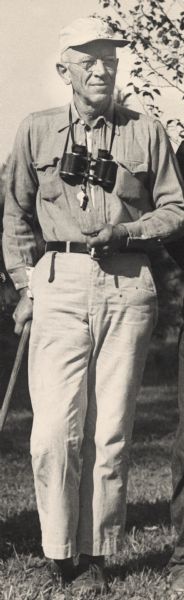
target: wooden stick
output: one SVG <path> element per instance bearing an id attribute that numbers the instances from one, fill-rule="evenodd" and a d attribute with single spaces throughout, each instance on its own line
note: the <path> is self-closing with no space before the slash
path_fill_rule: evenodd
<path id="1" fill-rule="evenodd" d="M 31 325 L 31 319 L 25 323 L 21 336 L 16 355 L 9 382 L 0 412 L 0 432 L 2 431 L 5 423 L 14 388 L 22 361 L 25 348 L 27 341 L 29 337 Z"/>

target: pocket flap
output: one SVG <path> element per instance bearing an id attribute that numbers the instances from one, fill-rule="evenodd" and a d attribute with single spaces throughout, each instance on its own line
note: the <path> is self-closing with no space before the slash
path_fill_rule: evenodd
<path id="1" fill-rule="evenodd" d="M 34 163 L 34 168 L 36 169 L 39 182 L 39 186 L 41 191 L 41 195 L 44 200 L 53 201 L 59 196 L 62 195 L 62 181 L 60 175 L 60 160 L 58 157 L 52 158 L 46 158 L 45 158 Z"/>
<path id="2" fill-rule="evenodd" d="M 42 160 L 41 160 L 34 162 L 33 163 L 34 168 L 39 171 L 46 171 L 47 168 L 52 167 L 56 167 L 57 163 L 58 163 L 59 159 L 58 157 L 50 158 L 51 157 L 46 158 L 46 157 Z"/>

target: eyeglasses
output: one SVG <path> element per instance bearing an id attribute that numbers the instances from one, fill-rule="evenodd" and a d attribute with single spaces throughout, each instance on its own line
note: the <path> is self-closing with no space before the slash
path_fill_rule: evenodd
<path id="1" fill-rule="evenodd" d="M 68 64 L 76 64 L 76 65 L 81 67 L 87 71 L 92 72 L 94 68 L 97 64 L 97 61 L 100 60 L 103 65 L 104 68 L 109 71 L 114 71 L 118 63 L 118 59 L 114 57 L 108 56 L 110 57 L 100 58 L 92 58 L 77 62 L 71 61 L 67 61 Z"/>

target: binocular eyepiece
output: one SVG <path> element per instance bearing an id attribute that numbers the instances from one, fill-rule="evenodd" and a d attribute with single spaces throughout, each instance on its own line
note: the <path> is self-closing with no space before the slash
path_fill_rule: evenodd
<path id="1" fill-rule="evenodd" d="M 113 189 L 116 179 L 117 165 L 112 159 L 112 157 L 108 150 L 100 149 L 98 151 L 98 158 L 95 160 L 88 154 L 86 146 L 77 144 L 73 144 L 71 153 L 65 152 L 62 158 L 60 173 L 62 179 L 69 183 L 74 185 L 81 182 L 84 179 L 95 185 L 101 185 L 105 190 L 110 191 Z"/>

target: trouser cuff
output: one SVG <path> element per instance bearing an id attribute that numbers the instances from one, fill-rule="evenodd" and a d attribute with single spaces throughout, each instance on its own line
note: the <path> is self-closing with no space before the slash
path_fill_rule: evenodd
<path id="1" fill-rule="evenodd" d="M 44 554 L 47 558 L 51 559 L 60 560 L 71 558 L 76 555 L 76 549 L 72 544 L 64 545 L 56 545 L 46 544 L 42 544 Z"/>

